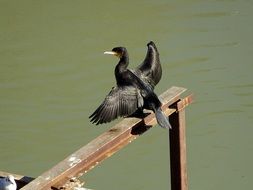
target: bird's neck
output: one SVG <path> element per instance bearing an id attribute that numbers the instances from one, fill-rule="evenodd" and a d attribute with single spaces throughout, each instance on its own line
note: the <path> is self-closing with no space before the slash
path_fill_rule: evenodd
<path id="1" fill-rule="evenodd" d="M 127 68 L 129 63 L 129 58 L 127 54 L 126 54 L 122 56 L 119 61 L 115 68 L 115 77 L 118 84 L 123 80 L 122 75 L 126 70 L 127 72 Z"/>

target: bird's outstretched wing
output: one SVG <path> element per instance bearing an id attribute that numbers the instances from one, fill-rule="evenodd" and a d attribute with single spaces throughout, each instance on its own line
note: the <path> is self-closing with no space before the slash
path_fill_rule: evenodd
<path id="1" fill-rule="evenodd" d="M 146 56 L 144 60 L 134 71 L 139 77 L 147 83 L 150 84 L 153 89 L 154 89 L 155 85 L 160 81 L 162 74 L 162 70 L 159 57 L 159 53 L 155 44 L 153 43 L 155 42 L 150 41 L 147 45 L 148 48 Z"/>
<path id="2" fill-rule="evenodd" d="M 106 97 L 102 104 L 98 107 L 92 115 L 90 115 L 91 122 L 96 123 L 96 125 L 109 122 L 119 117 L 126 116 L 133 114 L 137 109 L 143 106 L 143 99 L 141 95 L 139 90 L 134 87 L 130 86 L 127 86 L 123 87 L 114 87 L 109 93 Z"/>

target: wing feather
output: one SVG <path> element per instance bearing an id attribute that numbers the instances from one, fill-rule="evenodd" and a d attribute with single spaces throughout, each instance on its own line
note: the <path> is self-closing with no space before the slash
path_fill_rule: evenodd
<path id="1" fill-rule="evenodd" d="M 151 85 L 152 89 L 153 89 L 160 80 L 162 75 L 162 70 L 160 62 L 159 53 L 157 48 L 155 44 L 152 41 L 147 44 L 148 48 L 146 56 L 143 62 L 136 68 L 134 72 L 144 81 L 150 85 Z"/>
<path id="2" fill-rule="evenodd" d="M 143 100 L 138 89 L 132 86 L 127 86 L 123 87 L 116 87 L 111 90 L 102 103 L 90 116 L 90 121 L 98 125 L 99 124 L 106 123 L 111 121 L 119 117 L 127 116 L 135 112 L 138 108 L 143 106 Z"/>

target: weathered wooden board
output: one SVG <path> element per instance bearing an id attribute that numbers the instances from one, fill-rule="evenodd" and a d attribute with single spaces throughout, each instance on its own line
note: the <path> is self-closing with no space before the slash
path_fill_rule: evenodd
<path id="1" fill-rule="evenodd" d="M 114 153 L 135 139 L 141 134 L 148 130 L 152 126 L 157 123 L 154 114 L 152 113 L 143 119 L 133 118 L 126 118 L 104 133 L 77 151 L 72 154 L 52 168 L 40 176 L 24 187 L 23 186 L 22 190 L 29 190 L 33 189 L 40 190 L 47 190 L 53 187 L 57 188 L 73 177 L 87 172 L 93 168 L 97 165 L 103 160 L 109 157 Z M 167 108 L 171 105 L 179 101 L 180 101 L 180 95 L 187 89 L 179 87 L 171 87 L 159 97 L 163 104 L 162 108 L 168 116 L 176 111 L 176 107 L 175 109 Z"/>

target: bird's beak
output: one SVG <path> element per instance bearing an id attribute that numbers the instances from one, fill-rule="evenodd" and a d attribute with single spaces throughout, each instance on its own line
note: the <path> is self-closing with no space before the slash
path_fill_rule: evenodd
<path id="1" fill-rule="evenodd" d="M 117 55 L 117 53 L 112 51 L 105 51 L 104 54 L 115 55 Z"/>

